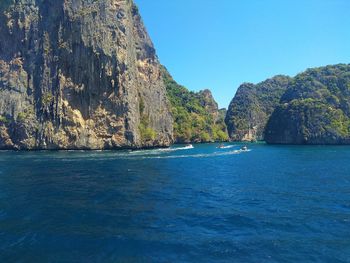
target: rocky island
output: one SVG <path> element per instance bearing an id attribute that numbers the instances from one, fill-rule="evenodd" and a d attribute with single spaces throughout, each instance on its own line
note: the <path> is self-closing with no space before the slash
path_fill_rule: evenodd
<path id="1" fill-rule="evenodd" d="M 279 104 L 275 109 L 268 122 L 265 133 L 265 139 L 268 143 L 281 144 L 350 144 L 350 65 L 342 64 L 310 69 L 301 74 L 297 75 L 293 80 L 287 90 L 282 96 Z"/>
<path id="2" fill-rule="evenodd" d="M 249 141 L 264 140 L 264 134 L 266 125 L 272 113 L 279 102 L 281 97 L 286 90 L 292 78 L 285 76 L 277 76 L 257 84 L 245 83 L 240 86 L 237 91 L 235 96 L 231 102 L 228 109 L 225 120 L 230 138 L 235 141 Z"/>
<path id="3" fill-rule="evenodd" d="M 350 64 L 339 64 L 319 68 L 309 69 L 293 78 L 278 76 L 258 84 L 244 84 L 240 87 L 231 103 L 226 116 L 226 122 L 231 140 L 263 140 L 271 144 L 350 144 Z"/>
<path id="4" fill-rule="evenodd" d="M 342 64 L 311 69 L 294 77 L 279 75 L 257 84 L 245 83 L 240 86 L 228 109 L 219 109 L 209 89 L 194 93 L 176 82 L 166 68 L 160 64 L 156 51 L 142 21 L 137 7 L 132 0 L 91 1 L 77 0 L 36 1 L 32 0 L 2 0 L 0 7 L 0 149 L 32 150 L 49 149 L 112 149 L 166 147 L 174 143 L 193 143 L 224 141 L 251 141 L 264 140 L 268 143 L 283 144 L 350 144 L 350 65 Z"/>
<path id="5" fill-rule="evenodd" d="M 166 69 L 159 63 L 154 46 L 144 26 L 137 8 L 132 0 L 116 1 L 59 0 L 55 2 L 23 0 L 15 1 L 7 0 L 0 3 L 0 98 L 0 149 L 109 149 L 163 147 L 175 143 L 227 141 L 228 137 L 224 120 L 226 110 L 220 110 L 210 91 L 192 92 L 176 83 Z"/>
<path id="6" fill-rule="evenodd" d="M 41 1 L 23 0 L 13 1 L 1 1 L 0 9 L 0 149 L 100 149 L 153 147 L 169 146 L 173 141 L 173 122 L 159 63 L 155 50 L 143 24 L 137 8 L 132 0 L 116 1 L 57 0 L 53 1 Z"/>

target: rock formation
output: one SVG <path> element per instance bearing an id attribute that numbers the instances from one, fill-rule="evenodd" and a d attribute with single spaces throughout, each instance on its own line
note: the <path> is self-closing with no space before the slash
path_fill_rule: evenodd
<path id="1" fill-rule="evenodd" d="M 281 144 L 350 144 L 350 65 L 341 64 L 338 65 L 322 67 L 308 70 L 301 74 L 297 75 L 282 97 L 280 103 L 276 108 L 270 119 L 266 128 L 265 139 L 268 143 Z"/>
<path id="2" fill-rule="evenodd" d="M 291 80 L 291 78 L 284 76 L 277 76 L 255 85 L 250 83 L 243 84 L 239 87 L 235 96 L 231 102 L 228 109 L 225 120 L 230 138 L 235 141 L 248 141 L 263 140 L 265 127 L 268 120 L 273 111 L 278 104 L 281 97 L 286 90 Z"/>
<path id="3" fill-rule="evenodd" d="M 155 50 L 142 22 L 136 6 L 131 0 L 56 0 L 52 1 L 32 0 L 1 0 L 0 8 L 0 149 L 103 149 L 166 146 L 172 143 L 173 131 L 172 120 L 160 67 Z"/>
<path id="4" fill-rule="evenodd" d="M 163 68 L 163 76 L 166 87 L 169 100 L 171 104 L 171 109 L 174 120 L 174 137 L 176 143 L 205 142 L 224 141 L 228 141 L 226 126 L 224 122 L 224 116 L 225 110 L 219 110 L 218 105 L 214 99 L 211 92 L 207 89 L 199 92 L 192 92 L 177 83 L 168 72 L 166 68 Z"/>
<path id="5" fill-rule="evenodd" d="M 267 143 L 276 144 L 350 144 L 350 64 L 340 64 L 331 66 L 309 69 L 293 78 L 278 76 L 256 85 L 248 84 L 243 84 L 232 101 L 226 116 L 226 121 L 230 136 L 234 140 L 264 139 Z"/>

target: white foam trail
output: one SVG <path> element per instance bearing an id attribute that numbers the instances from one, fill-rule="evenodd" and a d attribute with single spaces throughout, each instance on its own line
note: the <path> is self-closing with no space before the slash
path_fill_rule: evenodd
<path id="1" fill-rule="evenodd" d="M 162 156 L 144 156 L 140 158 L 142 159 L 168 159 L 187 158 L 205 158 L 221 156 L 234 155 L 243 153 L 252 151 L 250 150 L 232 150 L 234 151 L 224 152 L 217 152 L 205 154 L 198 154 L 180 155 Z"/>
<path id="2" fill-rule="evenodd" d="M 221 152 L 217 152 L 205 154 L 191 154 L 185 155 L 187 154 L 177 155 L 159 155 L 149 154 L 137 155 L 119 154 L 115 154 L 108 156 L 101 156 L 97 155 L 91 156 L 93 155 L 87 156 L 81 156 L 66 158 L 60 158 L 62 161 L 71 162 L 83 160 L 112 160 L 116 159 L 133 160 L 143 159 L 141 160 L 150 159 L 171 159 L 194 158 L 207 158 L 223 156 L 234 155 L 250 152 L 252 150 L 232 150 L 234 151 Z"/>
<path id="3" fill-rule="evenodd" d="M 229 149 L 235 147 L 235 145 L 228 145 L 230 146 L 225 146 L 221 148 L 223 149 Z"/>
<path id="4" fill-rule="evenodd" d="M 171 148 L 161 149 L 161 151 L 172 151 L 187 150 L 194 149 L 193 145 L 186 145 L 188 146 L 181 147 Z"/>
<path id="5" fill-rule="evenodd" d="M 165 149 L 145 150 L 125 152 L 120 152 L 106 151 L 106 155 L 100 155 L 100 152 L 94 152 L 88 151 L 83 154 L 73 155 L 69 157 L 65 155 L 61 156 L 49 156 L 49 158 L 55 159 L 59 159 L 63 161 L 71 162 L 83 160 L 105 160 L 124 159 L 128 160 L 149 159 L 169 159 L 192 158 L 207 158 L 214 157 L 240 154 L 250 152 L 250 149 L 246 150 L 238 149 L 240 150 L 222 151 L 218 149 L 214 152 L 210 153 L 195 153 L 191 154 L 171 155 L 165 153 L 170 152 L 185 150 L 189 150 L 193 148 L 193 146 L 186 146 L 184 147 L 171 148 Z M 34 162 L 38 161 L 42 161 L 41 158 L 37 158 Z M 29 156 L 23 156 L 20 158 L 26 158 Z M 235 147 L 232 144 L 230 148 Z"/>
<path id="6" fill-rule="evenodd" d="M 185 150 L 189 150 L 195 148 L 191 145 L 188 145 L 188 146 L 172 148 L 165 148 L 149 150 L 143 150 L 131 151 L 130 150 L 129 155 L 153 155 L 162 153 L 167 152 L 171 152 Z"/>

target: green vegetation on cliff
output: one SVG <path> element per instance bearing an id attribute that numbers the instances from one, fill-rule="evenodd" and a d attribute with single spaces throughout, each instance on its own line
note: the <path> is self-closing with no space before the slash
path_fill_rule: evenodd
<path id="1" fill-rule="evenodd" d="M 0 115 L 0 124 L 4 123 L 8 123 L 8 119 L 4 116 Z"/>
<path id="2" fill-rule="evenodd" d="M 150 126 L 149 128 L 149 123 L 143 119 L 140 124 L 139 127 L 141 138 L 142 142 L 144 143 L 155 140 L 156 136 L 157 136 L 156 132 Z"/>
<path id="3" fill-rule="evenodd" d="M 350 65 L 340 64 L 338 65 L 310 69 L 296 76 L 282 97 L 281 102 L 272 115 L 266 128 L 266 141 L 270 143 L 289 144 L 350 144 Z"/>
<path id="4" fill-rule="evenodd" d="M 250 83 L 244 83 L 239 87 L 235 96 L 231 102 L 228 109 L 225 120 L 231 140 L 240 141 L 263 140 L 265 127 L 268 120 L 273 111 L 278 104 L 282 95 L 286 90 L 291 78 L 284 76 L 277 76 L 255 85 Z"/>
<path id="5" fill-rule="evenodd" d="M 139 94 L 139 105 L 140 119 L 139 130 L 141 138 L 142 143 L 146 144 L 145 143 L 155 140 L 157 135 L 156 131 L 152 128 L 150 126 L 149 116 L 144 112 L 145 108 L 145 105 L 143 100 L 141 96 Z"/>
<path id="6" fill-rule="evenodd" d="M 164 67 L 162 71 L 163 78 L 167 89 L 167 95 L 171 105 L 171 110 L 174 121 L 174 137 L 176 143 L 201 142 L 226 141 L 229 139 L 226 130 L 226 126 L 224 122 L 224 116 L 221 109 L 219 112 L 217 104 L 214 100 L 209 90 L 205 90 L 197 93 L 189 91 L 189 90 L 175 82 L 172 77 Z"/>
<path id="7" fill-rule="evenodd" d="M 231 103 L 226 116 L 226 120 L 230 137 L 234 140 L 246 140 L 265 139 L 268 143 L 285 144 L 350 144 L 350 65 L 341 64 L 331 66 L 309 69 L 293 78 L 278 76 L 258 84 L 242 84 Z"/>

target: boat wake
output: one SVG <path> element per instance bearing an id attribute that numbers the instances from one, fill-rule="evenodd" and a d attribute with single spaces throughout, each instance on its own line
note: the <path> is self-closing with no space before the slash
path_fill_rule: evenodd
<path id="1" fill-rule="evenodd" d="M 189 154 L 177 155 L 157 156 L 140 156 L 142 160 L 143 159 L 169 159 L 188 158 L 203 158 L 216 157 L 220 156 L 235 155 L 249 152 L 252 150 L 232 150 L 234 151 L 222 152 L 218 152 L 210 153 L 204 154 L 206 153 L 200 154 Z"/>
<path id="2" fill-rule="evenodd" d="M 152 155 L 169 152 L 181 151 L 185 150 L 189 150 L 194 149 L 193 145 L 186 145 L 188 146 L 181 147 L 177 147 L 165 148 L 149 150 L 141 150 L 131 151 L 130 150 L 129 155 Z"/>
<path id="3" fill-rule="evenodd" d="M 207 158 L 225 156 L 233 155 L 237 155 L 247 153 L 251 151 L 250 149 L 245 150 L 243 149 L 234 149 L 230 150 L 222 151 L 222 149 L 217 149 L 212 152 L 206 152 L 202 153 L 194 151 L 192 152 L 184 153 L 184 151 L 193 149 L 194 147 L 192 145 L 188 145 L 188 146 L 163 149 L 143 150 L 125 152 L 115 152 L 111 151 L 99 152 L 95 151 L 83 152 L 75 152 L 67 158 L 67 156 L 63 151 L 60 155 L 50 156 L 50 158 L 59 159 L 70 162 L 90 159 L 93 160 L 108 160 L 121 159 L 134 160 L 157 159 L 170 159 L 193 158 Z M 233 148 L 234 144 L 230 146 L 226 146 L 226 149 Z M 32 161 L 42 161 L 40 157 Z M 29 157 L 31 156 L 23 156 L 23 158 Z"/>
<path id="4" fill-rule="evenodd" d="M 223 146 L 219 149 L 230 149 L 236 146 L 234 145 L 229 145 L 227 146 Z"/>
<path id="5" fill-rule="evenodd" d="M 188 146 L 180 147 L 168 148 L 164 149 L 160 149 L 160 151 L 170 152 L 175 151 L 187 150 L 194 149 L 193 145 L 186 145 Z"/>

